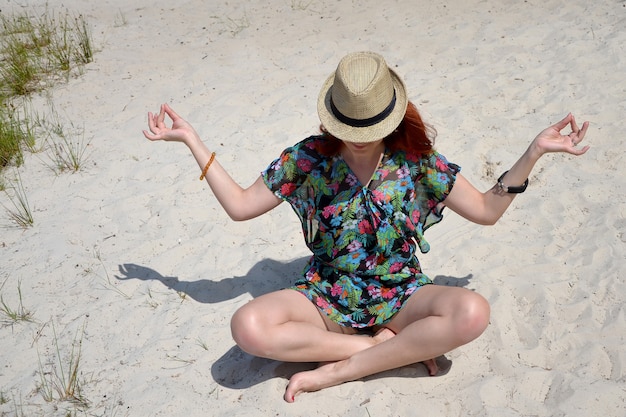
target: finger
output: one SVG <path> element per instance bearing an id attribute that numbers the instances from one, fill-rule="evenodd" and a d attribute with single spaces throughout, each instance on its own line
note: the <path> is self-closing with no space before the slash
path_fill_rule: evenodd
<path id="1" fill-rule="evenodd" d="M 588 122 L 584 122 L 582 126 L 578 131 L 574 132 L 571 132 L 575 135 L 572 139 L 572 142 L 574 146 L 576 146 L 580 144 L 584 139 L 586 132 L 588 128 L 589 124 Z"/>
<path id="2" fill-rule="evenodd" d="M 156 122 L 157 127 L 162 128 L 165 126 L 164 123 L 165 116 L 166 112 L 165 109 L 165 105 L 161 105 L 160 111 L 157 118 L 157 124 Z"/>
<path id="3" fill-rule="evenodd" d="M 582 126 L 578 132 L 579 141 L 582 141 L 586 134 L 589 124 L 588 122 L 584 122 Z"/>
<path id="4" fill-rule="evenodd" d="M 168 104 L 164 104 L 165 111 L 166 111 L 169 116 L 173 121 L 177 120 L 181 118 Z"/>
<path id="5" fill-rule="evenodd" d="M 576 156 L 580 156 L 586 153 L 590 148 L 589 146 L 586 146 L 582 148 L 571 148 L 568 152 Z"/>
<path id="6" fill-rule="evenodd" d="M 553 125 L 552 127 L 559 131 L 559 132 L 565 128 L 570 122 L 573 117 L 571 113 L 569 113 L 566 117 Z"/>
<path id="7" fill-rule="evenodd" d="M 575 117 L 572 115 L 571 117 L 570 126 L 572 130 L 572 132 L 577 134 L 578 133 L 580 129 L 579 129 L 577 124 L 575 120 Z"/>
<path id="8" fill-rule="evenodd" d="M 157 136 L 145 130 L 143 130 L 143 135 L 148 139 L 152 141 L 157 140 Z"/>
<path id="9" fill-rule="evenodd" d="M 149 112 L 148 115 L 148 125 L 151 131 L 154 131 L 155 127 L 155 116 L 152 114 L 154 113 Z"/>

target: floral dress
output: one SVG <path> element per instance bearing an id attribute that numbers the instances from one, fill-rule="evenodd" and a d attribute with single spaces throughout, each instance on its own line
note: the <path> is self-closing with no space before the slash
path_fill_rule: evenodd
<path id="1" fill-rule="evenodd" d="M 362 185 L 340 155 L 327 157 L 319 153 L 319 141 L 325 140 L 323 136 L 312 136 L 285 150 L 262 174 L 265 184 L 280 198 L 288 202 L 299 217 L 306 242 L 313 255 L 305 268 L 303 279 L 298 280 L 293 288 L 306 296 L 332 320 L 343 326 L 364 328 L 387 323 L 417 289 L 432 282 L 421 270 L 415 251 L 417 247 L 425 254 L 430 248 L 423 236 L 425 230 L 442 219 L 443 201 L 450 192 L 460 168 L 435 151 L 418 157 L 401 152 L 385 152 L 368 185 Z"/>

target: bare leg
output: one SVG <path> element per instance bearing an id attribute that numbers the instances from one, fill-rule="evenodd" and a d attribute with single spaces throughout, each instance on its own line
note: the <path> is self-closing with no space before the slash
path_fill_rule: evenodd
<path id="1" fill-rule="evenodd" d="M 489 306 L 485 299 L 476 293 L 461 288 L 430 285 L 418 290 L 389 324 L 389 328 L 398 334 L 396 336 L 355 353 L 347 359 L 325 365 L 314 370 L 295 374 L 291 379 L 285 393 L 285 401 L 293 402 L 296 395 L 302 392 L 312 391 L 354 380 L 386 370 L 432 359 L 472 340 L 482 334 L 489 321 Z M 426 364 L 431 372 L 432 362 Z"/>
<path id="2" fill-rule="evenodd" d="M 346 359 L 359 351 L 369 348 L 385 338 L 382 334 L 375 338 L 356 335 L 355 329 L 342 327 L 324 317 L 314 305 L 303 295 L 293 290 L 283 290 L 261 296 L 251 301 L 236 312 L 231 321 L 231 329 L 234 339 L 241 349 L 253 355 L 287 362 L 325 362 Z"/>
<path id="3" fill-rule="evenodd" d="M 381 342 L 389 339 L 395 336 L 395 334 L 392 330 L 387 327 L 382 326 L 377 328 L 377 331 L 374 337 L 377 341 L 377 343 L 381 343 Z M 426 367 L 430 376 L 435 376 L 439 372 L 438 365 L 435 358 L 425 360 L 421 362 L 426 366 Z"/>

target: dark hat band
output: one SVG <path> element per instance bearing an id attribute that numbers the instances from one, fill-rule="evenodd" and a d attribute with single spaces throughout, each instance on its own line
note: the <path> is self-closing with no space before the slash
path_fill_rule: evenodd
<path id="1" fill-rule="evenodd" d="M 396 93 L 394 88 L 394 93 L 391 101 L 389 105 L 380 113 L 372 117 L 365 119 L 355 119 L 347 116 L 341 113 L 336 107 L 332 99 L 332 95 L 331 93 L 330 102 L 331 110 L 334 116 L 341 122 L 347 125 L 354 127 L 368 127 L 376 124 L 382 121 L 389 116 L 392 112 L 395 106 L 396 102 Z"/>

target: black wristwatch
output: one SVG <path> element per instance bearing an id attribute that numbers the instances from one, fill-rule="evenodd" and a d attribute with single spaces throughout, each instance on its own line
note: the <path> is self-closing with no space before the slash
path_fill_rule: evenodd
<path id="1" fill-rule="evenodd" d="M 509 171 L 507 170 L 498 178 L 497 183 L 498 187 L 504 192 L 517 194 L 518 193 L 523 193 L 526 189 L 529 183 L 528 177 L 521 186 L 505 186 L 503 182 L 502 181 L 504 177 Z"/>

